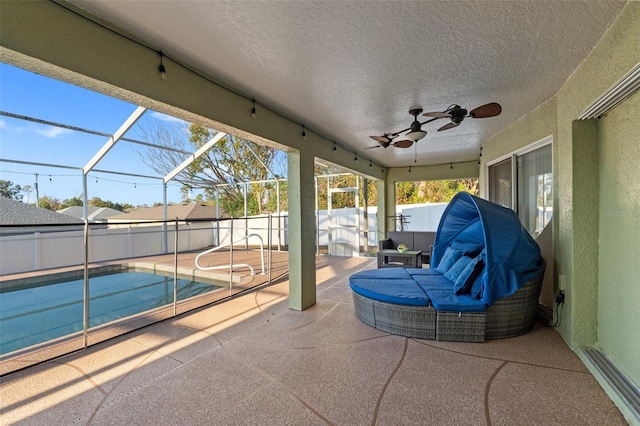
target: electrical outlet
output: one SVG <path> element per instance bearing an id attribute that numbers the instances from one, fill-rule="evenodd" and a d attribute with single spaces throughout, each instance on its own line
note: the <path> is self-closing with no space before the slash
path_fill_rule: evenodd
<path id="1" fill-rule="evenodd" d="M 566 291 L 566 276 L 561 274 L 559 274 L 558 279 L 559 277 L 558 281 L 559 291 L 563 292 Z"/>

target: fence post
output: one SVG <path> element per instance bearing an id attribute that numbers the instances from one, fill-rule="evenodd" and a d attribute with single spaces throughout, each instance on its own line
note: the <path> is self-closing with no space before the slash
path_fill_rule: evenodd
<path id="1" fill-rule="evenodd" d="M 40 268 L 40 260 L 41 256 L 40 252 L 41 248 L 41 233 L 39 232 L 35 232 L 34 235 L 34 259 L 33 257 L 34 263 L 35 270 L 41 269 Z"/>
<path id="2" fill-rule="evenodd" d="M 88 346 L 88 339 L 89 317 L 89 282 L 88 259 L 89 255 L 88 240 L 88 220 L 89 219 L 85 218 L 84 231 L 83 235 L 84 255 L 84 271 L 83 306 L 83 346 L 85 350 Z"/>
<path id="3" fill-rule="evenodd" d="M 177 305 L 178 285 L 177 283 L 178 279 L 177 274 L 178 276 L 178 264 L 177 266 L 178 260 L 178 217 L 176 217 L 175 222 L 174 255 L 174 282 L 173 295 L 174 293 L 173 302 L 173 316 L 175 317 L 177 314 Z M 165 224 L 166 227 L 166 221 Z"/>
<path id="4" fill-rule="evenodd" d="M 229 293 L 230 297 L 232 295 L 233 275 L 233 226 L 234 220 L 232 217 L 230 220 L 230 256 L 229 277 L 229 283 L 230 289 Z"/>

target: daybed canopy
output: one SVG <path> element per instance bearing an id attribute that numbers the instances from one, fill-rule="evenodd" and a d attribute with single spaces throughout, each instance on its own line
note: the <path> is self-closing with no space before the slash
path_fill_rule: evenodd
<path id="1" fill-rule="evenodd" d="M 546 264 L 540 253 L 540 248 L 520 222 L 518 217 L 514 211 L 465 192 L 461 192 L 454 196 L 442 215 L 434 243 L 432 267 L 437 267 L 447 247 L 455 240 L 469 242 L 482 243 L 485 248 L 485 270 L 483 280 L 483 291 L 481 300 L 488 306 L 492 305 L 496 300 L 511 295 L 533 277 Z"/>

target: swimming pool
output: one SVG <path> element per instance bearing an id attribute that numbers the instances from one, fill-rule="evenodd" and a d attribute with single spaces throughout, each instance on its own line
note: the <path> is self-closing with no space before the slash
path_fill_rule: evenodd
<path id="1" fill-rule="evenodd" d="M 84 278 L 77 278 L 80 273 L 76 272 L 71 280 L 69 274 L 58 276 L 49 276 L 46 283 L 29 280 L 4 283 L 0 291 L 0 355 L 75 333 L 83 330 Z M 122 269 L 115 271 L 97 271 L 89 280 L 89 328 L 99 326 L 113 321 L 172 304 L 174 295 L 174 277 L 156 274 L 151 271 Z M 179 277 L 177 281 L 177 300 L 183 300 L 198 295 L 221 289 L 226 285 L 220 282 L 199 282 L 189 278 Z"/>

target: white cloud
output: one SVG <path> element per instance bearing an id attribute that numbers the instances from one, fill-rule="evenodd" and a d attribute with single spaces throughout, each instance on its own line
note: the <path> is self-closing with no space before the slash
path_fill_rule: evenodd
<path id="1" fill-rule="evenodd" d="M 34 132 L 49 139 L 53 139 L 66 134 L 70 133 L 70 130 L 62 128 L 51 126 L 42 126 L 35 129 Z"/>
<path id="2" fill-rule="evenodd" d="M 7 125 L 5 121 L 1 119 L 0 120 L 0 129 L 6 129 L 7 127 Z"/>

